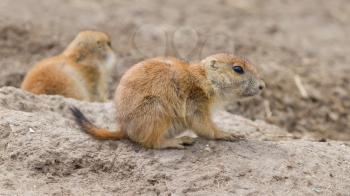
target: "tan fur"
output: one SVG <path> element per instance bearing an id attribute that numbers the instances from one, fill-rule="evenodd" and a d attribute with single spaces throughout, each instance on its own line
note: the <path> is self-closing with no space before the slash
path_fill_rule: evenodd
<path id="1" fill-rule="evenodd" d="M 123 136 L 116 139 L 127 138 L 149 148 L 184 148 L 184 144 L 190 144 L 194 141 L 188 137 L 174 137 L 188 129 L 190 129 L 202 138 L 236 141 L 242 137 L 221 130 L 214 124 L 211 118 L 213 109 L 218 105 L 222 103 L 236 100 L 240 98 L 252 96 L 257 94 L 261 91 L 265 84 L 259 77 L 255 68 L 246 60 L 227 54 L 218 54 L 208 57 L 199 63 L 189 64 L 174 58 L 157 58 L 146 60 L 135 65 L 124 74 L 116 90 L 114 99 L 117 109 L 117 113 L 118 131 L 113 132 Z M 79 125 L 86 131 L 91 134 L 101 138 L 97 128 L 87 121 L 78 109 L 73 108 L 73 112 Z M 245 74 L 239 74 L 232 70 L 233 65 L 239 65 L 244 68 Z M 113 139 L 113 137 L 106 136 L 101 139 Z M 83 126 L 89 124 L 92 126 Z"/>
<path id="2" fill-rule="evenodd" d="M 35 65 L 27 74 L 22 84 L 21 88 L 27 91 L 37 94 L 60 95 L 81 100 L 90 101 L 106 101 L 108 96 L 107 93 L 107 84 L 108 76 L 107 74 L 109 58 L 115 58 L 113 50 L 111 49 L 110 38 L 105 33 L 93 31 L 86 31 L 79 33 L 62 54 L 44 60 Z"/>

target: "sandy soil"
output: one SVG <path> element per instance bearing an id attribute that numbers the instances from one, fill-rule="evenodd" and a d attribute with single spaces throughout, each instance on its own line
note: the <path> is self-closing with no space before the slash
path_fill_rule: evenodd
<path id="1" fill-rule="evenodd" d="M 235 104 L 229 110 L 236 114 L 241 114 L 252 119 L 263 119 L 293 132 L 310 133 L 319 137 L 343 140 L 350 140 L 350 87 L 349 82 L 350 66 L 350 40 L 348 36 L 350 32 L 350 8 L 346 0 L 329 1 L 325 0 L 314 1 L 272 0 L 261 1 L 257 0 L 230 0 L 194 1 L 178 0 L 174 1 L 152 0 L 109 1 L 57 0 L 47 1 L 41 0 L 1 0 L 0 5 L 0 86 L 9 85 L 18 87 L 25 73 L 37 60 L 60 52 L 78 31 L 86 29 L 97 29 L 108 32 L 113 37 L 113 45 L 118 56 L 118 67 L 115 72 L 121 75 L 128 67 L 145 58 L 162 55 L 172 55 L 191 60 L 198 60 L 209 54 L 226 51 L 247 57 L 258 66 L 267 82 L 268 86 L 263 96 L 251 102 Z M 307 93 L 306 97 L 302 97 L 294 81 L 299 77 Z M 110 88 L 113 92 L 118 77 L 116 73 Z"/>
<path id="2" fill-rule="evenodd" d="M 74 105 L 80 108 L 98 125 L 111 128 L 115 127 L 114 121 L 115 111 L 111 102 L 105 104 L 81 102 L 56 96 L 34 96 L 13 88 L 1 88 L 0 93 L 0 132 L 0 195 L 163 195 L 344 195 L 348 195 L 350 188 L 350 143 L 342 142 L 315 142 L 303 140 L 292 140 L 289 133 L 259 120 L 255 122 L 224 112 L 217 114 L 215 119 L 219 126 L 227 131 L 245 135 L 249 140 L 238 142 L 209 141 L 197 138 L 195 144 L 183 150 L 146 150 L 128 141 L 97 141 L 79 130 L 68 111 L 69 106 Z"/>

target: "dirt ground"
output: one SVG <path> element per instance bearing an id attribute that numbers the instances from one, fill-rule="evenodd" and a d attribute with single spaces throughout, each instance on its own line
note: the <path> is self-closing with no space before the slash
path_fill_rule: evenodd
<path id="1" fill-rule="evenodd" d="M 40 59 L 59 53 L 80 30 L 95 29 L 107 32 L 113 37 L 113 46 L 118 56 L 118 65 L 116 72 L 120 76 L 128 67 L 145 58 L 166 55 L 172 55 L 195 62 L 209 54 L 221 52 L 231 52 L 246 57 L 258 66 L 267 83 L 267 88 L 262 96 L 252 101 L 234 104 L 228 110 L 234 113 L 243 115 L 251 119 L 262 119 L 293 132 L 306 133 L 322 138 L 329 138 L 339 140 L 350 140 L 350 65 L 350 40 L 348 36 L 350 32 L 350 7 L 346 0 L 337 0 L 333 1 L 323 0 L 314 1 L 272 0 L 261 1 L 257 0 L 214 0 L 210 1 L 162 0 L 99 1 L 67 0 L 42 1 L 38 0 L 1 0 L 0 5 L 0 86 L 19 86 L 27 70 Z M 111 93 L 115 86 L 118 78 L 115 73 L 114 79 L 111 83 Z M 301 81 L 301 90 L 306 90 L 303 96 L 297 85 L 297 80 Z"/>
<path id="2" fill-rule="evenodd" d="M 213 141 L 197 138 L 195 144 L 183 150 L 148 150 L 128 141 L 99 141 L 80 131 L 68 109 L 72 105 L 79 107 L 95 124 L 112 129 L 116 126 L 115 121 L 115 111 L 112 103 L 95 103 L 81 102 L 56 96 L 36 96 L 11 87 L 5 87 L 0 90 L 0 132 L 0 196 L 21 195 L 139 195 L 239 195 L 327 195 L 348 196 L 350 188 L 350 143 L 337 141 L 319 142 L 304 140 L 294 140 L 287 131 L 260 121 L 253 121 L 225 112 L 218 113 L 214 119 L 218 126 L 226 131 L 244 135 L 248 140 L 237 142 Z"/>

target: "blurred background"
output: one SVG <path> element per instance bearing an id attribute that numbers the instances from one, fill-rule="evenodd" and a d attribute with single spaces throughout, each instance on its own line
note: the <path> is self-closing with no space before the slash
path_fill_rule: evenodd
<path id="1" fill-rule="evenodd" d="M 112 93 L 119 78 L 131 65 L 148 57 L 170 55 L 190 61 L 198 61 L 208 55 L 221 52 L 229 52 L 247 58 L 256 65 L 267 83 L 267 88 L 261 96 L 248 101 L 237 102 L 228 107 L 228 111 L 253 119 L 261 119 L 286 129 L 299 136 L 341 140 L 350 140 L 350 6 L 348 0 L 315 0 L 305 1 L 283 0 L 212 0 L 208 1 L 190 0 L 73 0 L 0 0 L 0 86 L 19 86 L 25 74 L 37 60 L 60 53 L 79 31 L 88 29 L 104 31 L 111 35 L 114 49 L 119 59 L 110 88 Z"/>

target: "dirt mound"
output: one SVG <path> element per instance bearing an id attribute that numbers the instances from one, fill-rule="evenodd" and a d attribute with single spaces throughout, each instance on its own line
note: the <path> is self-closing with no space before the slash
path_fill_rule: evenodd
<path id="1" fill-rule="evenodd" d="M 255 122 L 224 112 L 218 114 L 215 118 L 219 126 L 228 131 L 246 135 L 249 140 L 234 143 L 219 141 L 210 141 L 197 138 L 194 145 L 183 150 L 146 150 L 128 141 L 98 141 L 81 132 L 72 119 L 67 107 L 74 105 L 80 108 L 97 125 L 114 129 L 115 110 L 112 103 L 103 104 L 82 102 L 57 96 L 36 96 L 11 87 L 0 88 L 0 195 L 93 195 L 97 194 L 134 195 L 142 194 L 147 195 L 261 195 L 280 194 L 297 195 L 317 194 L 328 195 L 347 195 L 350 189 L 350 172 L 348 168 L 350 161 L 350 144 L 338 142 L 314 142 L 302 140 L 291 140 L 291 136 L 283 130 L 260 121 Z M 285 141 L 265 141 L 279 139 Z"/>
<path id="2" fill-rule="evenodd" d="M 115 88 L 118 77 L 117 73 L 122 74 L 127 68 L 143 59 L 156 56 L 172 55 L 189 60 L 198 60 L 210 54 L 221 52 L 231 52 L 249 59 L 258 66 L 267 83 L 267 89 L 261 97 L 252 102 L 232 105 L 229 111 L 253 119 L 261 119 L 284 128 L 291 132 L 310 133 L 320 137 L 342 140 L 350 140 L 350 70 L 349 66 L 350 60 L 350 39 L 348 39 L 350 18 L 350 6 L 346 0 L 320 0 L 316 3 L 312 1 L 274 0 L 216 0 L 208 1 L 166 0 L 160 1 L 156 0 L 126 1 L 74 0 L 68 1 L 54 0 L 47 2 L 39 0 L 1 0 L 0 5 L 0 86 L 19 86 L 27 70 L 40 59 L 59 53 L 80 30 L 95 29 L 108 32 L 113 40 L 113 45 L 118 57 L 118 68 L 115 72 L 110 88 L 111 94 Z M 304 88 L 307 96 L 301 94 L 300 85 Z"/>

